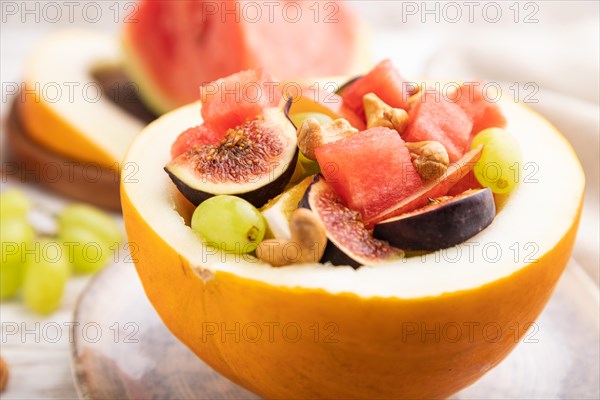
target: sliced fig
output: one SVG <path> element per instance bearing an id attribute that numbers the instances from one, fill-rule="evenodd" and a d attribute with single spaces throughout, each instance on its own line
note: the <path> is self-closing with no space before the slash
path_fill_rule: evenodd
<path id="1" fill-rule="evenodd" d="M 296 130 L 287 116 L 287 107 L 285 112 L 278 108 L 267 108 L 261 116 L 248 120 L 236 127 L 228 130 L 225 136 L 218 144 L 197 146 L 174 159 L 164 168 L 180 191 L 188 200 L 196 205 L 210 197 L 221 194 L 236 195 L 245 199 L 257 207 L 264 205 L 267 201 L 281 193 L 293 174 L 297 159 L 297 147 Z"/>
<path id="2" fill-rule="evenodd" d="M 457 196 L 452 197 L 448 196 L 432 200 L 430 204 L 417 210 L 402 215 L 376 224 L 373 233 L 376 238 L 386 240 L 392 245 L 405 250 L 417 250 L 432 251 L 447 248 L 462 243 L 475 235 L 492 223 L 496 213 L 493 195 L 489 188 L 482 189 L 468 190 Z"/>
<path id="3" fill-rule="evenodd" d="M 392 207 L 372 217 L 366 221 L 367 226 L 371 227 L 375 224 L 406 213 L 415 210 L 428 204 L 428 199 L 441 197 L 446 195 L 454 185 L 467 175 L 473 168 L 481 156 L 483 146 L 479 146 L 463 155 L 461 159 L 449 165 L 445 173 L 436 179 L 429 182 L 421 189 L 408 196 Z"/>
<path id="4" fill-rule="evenodd" d="M 321 262 L 330 262 L 334 265 L 349 265 L 356 268 L 362 265 L 371 265 L 395 258 L 404 256 L 401 250 L 394 248 L 384 241 L 373 238 L 365 226 L 359 213 L 350 209 L 343 204 L 341 199 L 331 186 L 326 182 L 322 176 L 318 175 L 308 188 L 304 196 L 300 202 L 299 207 L 309 208 L 318 216 L 324 226 L 329 240 Z"/>

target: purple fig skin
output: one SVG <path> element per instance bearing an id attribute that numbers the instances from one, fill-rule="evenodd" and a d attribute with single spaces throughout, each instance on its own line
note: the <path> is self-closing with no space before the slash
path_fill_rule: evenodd
<path id="1" fill-rule="evenodd" d="M 431 208 L 425 211 L 397 217 L 376 224 L 374 228 L 374 237 L 388 241 L 392 246 L 411 251 L 433 251 L 448 248 L 464 242 L 477 234 L 491 224 L 496 214 L 495 202 L 491 190 L 488 188 L 468 191 L 446 202 L 441 203 L 438 207 Z"/>
<path id="2" fill-rule="evenodd" d="M 320 261 L 321 263 L 329 262 L 334 265 L 348 265 L 356 269 L 360 267 L 362 264 L 348 256 L 330 240 L 328 240 L 325 251 Z M 320 174 L 315 176 L 314 180 L 308 187 L 298 205 L 298 208 L 304 208 L 311 209 L 309 199 L 310 195 L 310 191 L 314 184 L 323 178 Z"/>
<path id="3" fill-rule="evenodd" d="M 235 193 L 235 196 L 239 197 L 249 202 L 255 207 L 260 208 L 271 199 L 282 193 L 289 182 L 294 172 L 298 156 L 298 150 L 283 174 L 263 187 L 247 192 Z M 192 188 L 179 179 L 177 175 L 165 167 L 164 169 L 180 192 L 193 204 L 197 206 L 204 201 L 218 194 L 206 192 Z"/>
<path id="4" fill-rule="evenodd" d="M 324 222 L 327 236 L 329 240 L 323 256 L 320 261 L 323 263 L 328 262 L 335 266 L 342 265 L 350 266 L 356 269 L 366 264 L 371 264 L 383 261 L 402 254 L 397 249 L 393 249 L 387 244 L 370 237 L 365 226 L 360 222 L 356 222 L 359 226 L 352 226 L 351 229 L 359 229 L 363 231 L 356 231 L 362 239 L 358 241 L 354 235 L 345 236 L 343 229 L 339 232 L 336 232 Z M 314 212 L 319 203 L 318 199 L 321 192 L 333 191 L 326 183 L 322 175 L 317 175 L 307 189 L 303 197 L 297 207 L 312 209 Z M 340 203 L 339 214 L 342 219 L 344 212 L 352 212 Z M 362 247 L 356 243 L 365 244 Z M 351 248 L 357 249 L 353 252 Z M 362 254 L 359 250 L 363 250 Z"/>
<path id="5" fill-rule="evenodd" d="M 292 178 L 297 162 L 299 152 L 296 148 L 293 158 L 280 175 L 271 177 L 273 179 L 264 186 L 248 191 L 244 191 L 244 185 L 239 183 L 231 182 L 231 185 L 238 185 L 241 191 L 232 193 L 232 194 L 246 200 L 258 208 L 264 205 L 271 199 L 282 193 L 284 189 Z M 200 189 L 192 187 L 178 176 L 176 167 L 173 167 L 170 162 L 164 169 L 180 192 L 193 204 L 197 206 L 201 203 L 209 198 L 222 193 L 214 193 L 203 191 Z M 294 125 L 289 116 L 289 112 L 293 99 L 288 98 L 283 106 L 283 112 L 288 122 L 293 126 Z"/>
<path id="6" fill-rule="evenodd" d="M 320 262 L 324 263 L 328 262 L 335 266 L 339 266 L 346 265 L 350 266 L 355 269 L 357 269 L 363 265 L 359 262 L 348 256 L 338 247 L 330 241 L 328 241 L 325 251 Z"/>

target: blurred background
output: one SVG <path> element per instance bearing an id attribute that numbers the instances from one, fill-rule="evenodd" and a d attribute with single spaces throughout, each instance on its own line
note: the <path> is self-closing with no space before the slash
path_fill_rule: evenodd
<path id="1" fill-rule="evenodd" d="M 423 77 L 439 79 L 483 79 L 500 83 L 505 94 L 525 103 L 542 114 L 562 131 L 574 147 L 584 167 L 587 179 L 586 202 L 574 254 L 576 266 L 568 286 L 560 292 L 562 302 L 577 290 L 588 292 L 591 303 L 580 305 L 592 319 L 592 325 L 598 332 L 598 286 L 600 274 L 600 227 L 599 223 L 600 137 L 599 109 L 600 95 L 600 3 L 596 1 L 416 2 L 405 1 L 349 1 L 370 28 L 371 57 L 373 61 L 390 57 L 403 76 L 416 79 Z M 0 308 L 3 334 L 1 355 L 10 363 L 13 381 L 2 398 L 63 398 L 76 396 L 71 374 L 69 344 L 67 338 L 52 344 L 6 336 L 6 329 L 15 322 L 33 324 L 40 321 L 71 321 L 77 297 L 84 289 L 90 277 L 82 276 L 70 280 L 58 311 L 42 319 L 16 302 L 3 302 Z M 22 81 L 24 61 L 35 44 L 51 31 L 74 27 L 120 34 L 122 15 L 115 17 L 115 10 L 125 13 L 128 2 L 80 1 L 71 17 L 63 2 L 56 2 L 64 15 L 54 22 L 54 10 L 47 19 L 42 13 L 44 2 L 20 2 L 2 1 L 2 19 L 0 41 L 2 92 L 2 138 L 3 168 L 5 159 L 4 130 L 11 99 L 8 87 Z M 30 184 L 24 184 L 5 175 L 3 170 L 2 191 L 15 187 L 22 189 L 40 207 L 50 213 L 57 213 L 71 201 Z M 99 18 L 85 18 L 80 11 L 89 3 L 99 6 L 102 12 Z M 36 217 L 36 225 L 51 231 L 52 223 L 43 214 Z M 111 213 L 111 217 L 119 227 L 122 222 L 118 213 Z M 598 394 L 597 383 L 586 391 L 593 396 Z M 562 393 L 564 397 L 571 397 L 567 386 Z M 564 304 L 549 309 L 556 313 Z"/>

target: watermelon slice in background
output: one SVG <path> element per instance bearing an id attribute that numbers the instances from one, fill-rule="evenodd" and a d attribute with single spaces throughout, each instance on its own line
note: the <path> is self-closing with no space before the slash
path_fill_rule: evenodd
<path id="1" fill-rule="evenodd" d="M 453 93 L 448 96 L 453 99 L 471 119 L 473 123 L 470 139 L 482 130 L 492 127 L 504 128 L 506 125 L 506 120 L 498 105 L 486 97 L 483 92 L 485 82 L 474 82 L 474 83 L 462 85 Z"/>
<path id="2" fill-rule="evenodd" d="M 141 0 L 125 25 L 123 36 L 127 70 L 131 78 L 138 84 L 141 96 L 149 107 L 159 114 L 198 99 L 201 85 L 242 70 L 264 66 L 279 81 L 310 77 L 359 74 L 369 65 L 364 26 L 347 3 L 340 1 L 317 2 L 285 0 L 275 2 L 213 1 L 167 1 Z"/>
<path id="3" fill-rule="evenodd" d="M 315 152 L 322 173 L 327 181 L 340 196 L 348 207 L 361 213 L 362 217 L 366 220 L 391 207 L 423 187 L 420 176 L 412 164 L 409 152 L 404 143 L 396 131 L 386 128 L 379 127 L 367 130 L 341 140 L 318 147 Z"/>
<path id="4" fill-rule="evenodd" d="M 467 149 L 473 125 L 471 118 L 467 115 L 459 105 L 452 102 L 440 93 L 425 91 L 409 110 L 409 124 L 402 136 L 405 141 L 412 142 L 417 142 L 431 140 L 440 142 L 447 150 L 450 162 L 454 162 L 461 158 Z"/>
<path id="5" fill-rule="evenodd" d="M 369 73 L 364 76 L 359 78 L 343 89 L 342 96 L 345 104 L 365 121 L 367 120 L 364 113 L 363 96 L 369 93 L 374 93 L 387 104 L 395 108 L 408 109 L 407 100 L 408 96 L 404 91 L 406 88 L 405 82 L 389 59 L 385 59 L 376 65 Z"/>

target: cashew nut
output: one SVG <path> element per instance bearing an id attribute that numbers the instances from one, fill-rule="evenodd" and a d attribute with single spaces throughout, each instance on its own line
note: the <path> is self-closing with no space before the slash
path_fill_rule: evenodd
<path id="1" fill-rule="evenodd" d="M 394 129 L 401 134 L 403 133 L 408 123 L 408 115 L 405 110 L 397 108 L 393 108 L 384 102 L 373 92 L 363 96 L 363 102 L 367 123 L 367 128 L 380 127 L 384 127 Z"/>
<path id="2" fill-rule="evenodd" d="M 421 177 L 425 182 L 433 180 L 439 177 L 445 173 L 449 164 L 449 157 L 446 149 L 440 142 L 434 141 L 424 141 L 420 142 L 405 142 L 410 154 L 412 163 Z"/>
<path id="3" fill-rule="evenodd" d="M 301 152 L 308 158 L 312 160 L 316 160 L 314 150 L 319 147 L 325 144 L 334 142 L 352 135 L 358 132 L 346 119 L 337 119 L 322 127 L 315 118 L 307 118 L 301 125 L 297 132 L 298 138 L 298 146 Z"/>
<path id="4" fill-rule="evenodd" d="M 260 260 L 277 267 L 293 264 L 310 263 L 315 263 L 319 261 L 323 255 L 327 242 L 327 238 L 324 227 L 316 215 L 310 210 L 303 208 L 298 208 L 293 213 L 290 222 L 291 239 L 289 241 L 280 239 L 270 239 L 262 241 L 256 249 L 257 256 Z"/>

